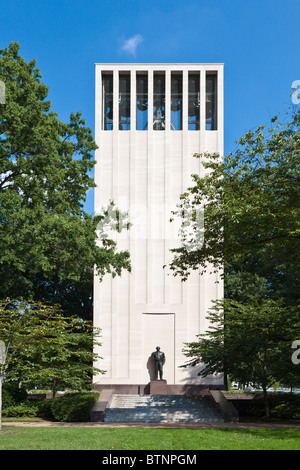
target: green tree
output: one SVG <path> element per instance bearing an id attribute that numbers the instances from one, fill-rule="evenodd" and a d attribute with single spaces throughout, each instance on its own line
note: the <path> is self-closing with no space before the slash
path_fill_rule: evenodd
<path id="1" fill-rule="evenodd" d="M 254 131 L 250 131 L 240 139 L 236 151 L 222 160 L 219 155 L 197 155 L 206 170 L 206 176 L 192 175 L 193 185 L 182 195 L 176 216 L 183 218 L 182 233 L 182 246 L 173 250 L 174 258 L 170 266 L 175 275 L 180 275 L 185 280 L 191 271 L 196 269 L 223 268 L 225 263 L 233 263 L 237 260 L 247 263 L 247 257 L 251 256 L 253 262 L 256 257 L 266 273 L 273 273 L 274 288 L 278 289 L 284 282 L 286 289 L 294 277 L 299 281 L 300 241 L 300 111 L 290 116 L 288 121 L 278 125 L 277 117 L 273 118 L 271 127 L 266 130 L 262 125 Z M 197 215 L 204 205 L 204 236 Z M 292 282 L 297 294 L 299 300 L 299 284 Z"/>
<path id="2" fill-rule="evenodd" d="M 105 213 L 95 217 L 87 214 L 82 208 L 88 190 L 94 186 L 90 173 L 95 163 L 94 158 L 95 143 L 92 134 L 79 113 L 72 113 L 68 123 L 63 123 L 51 109 L 51 103 L 47 98 L 49 89 L 41 80 L 41 75 L 35 60 L 27 62 L 19 55 L 19 43 L 11 43 L 8 48 L 0 50 L 0 79 L 5 85 L 5 103 L 0 105 L 0 296 L 44 298 L 51 301 L 56 301 L 63 297 L 61 289 L 67 287 L 76 294 L 75 288 L 80 282 L 89 283 L 89 299 L 92 286 L 94 268 L 102 276 L 109 272 L 118 275 L 125 269 L 130 269 L 129 256 L 128 252 L 118 252 L 116 243 L 108 238 L 100 235 L 101 243 L 96 243 L 99 224 L 106 217 Z"/>
<path id="3" fill-rule="evenodd" d="M 189 359 L 184 367 L 203 364 L 200 374 L 205 377 L 210 374 L 221 373 L 225 374 L 225 381 L 228 374 L 232 380 L 262 388 L 265 401 L 265 415 L 269 417 L 269 409 L 267 389 L 279 381 L 283 384 L 292 379 L 297 387 L 300 383 L 300 369 L 291 361 L 291 345 L 294 339 L 300 336 L 299 314 L 297 307 L 286 307 L 271 299 L 262 299 L 258 296 L 253 296 L 243 303 L 230 299 L 217 302 L 207 317 L 211 326 L 205 334 L 197 335 L 198 340 L 185 345 L 184 353 Z"/>
<path id="4" fill-rule="evenodd" d="M 258 384 L 263 388 L 265 396 L 267 387 L 274 382 L 298 385 L 300 373 L 291 360 L 291 343 L 299 338 L 300 265 L 299 261 L 300 229 L 300 114 L 299 110 L 280 124 L 275 116 L 269 129 L 260 126 L 254 131 L 250 131 L 240 139 L 236 151 L 223 159 L 217 154 L 197 155 L 206 171 L 204 178 L 192 174 L 193 184 L 181 197 L 178 209 L 173 215 L 182 218 L 181 238 L 183 245 L 173 250 L 174 258 L 170 266 L 174 273 L 186 280 L 192 270 L 224 270 L 225 298 L 222 309 L 210 317 L 214 334 L 206 338 L 199 336 L 199 340 L 186 345 L 186 353 L 192 357 L 190 364 L 198 364 L 198 355 L 207 365 L 202 373 L 222 372 L 229 373 L 234 380 Z M 199 222 L 204 206 L 204 228 Z"/>
<path id="5" fill-rule="evenodd" d="M 27 389 L 31 387 L 50 388 L 54 396 L 58 389 L 63 390 L 67 388 L 79 390 L 90 388 L 94 374 L 104 372 L 93 366 L 94 361 L 99 357 L 94 351 L 94 345 L 101 346 L 100 339 L 100 330 L 93 328 L 91 322 L 77 317 L 64 317 L 59 307 L 35 302 L 8 300 L 0 304 L 0 339 L 6 344 L 6 361 L 1 374 L 10 382 L 20 383 Z"/>

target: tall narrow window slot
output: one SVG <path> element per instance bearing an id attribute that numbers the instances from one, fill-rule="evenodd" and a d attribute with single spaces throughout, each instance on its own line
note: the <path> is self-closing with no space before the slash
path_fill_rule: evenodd
<path id="1" fill-rule="evenodd" d="M 102 76 L 102 130 L 113 130 L 113 73 L 107 73 L 109 74 L 104 73 Z"/>
<path id="2" fill-rule="evenodd" d="M 182 73 L 172 73 L 171 76 L 171 130 L 182 130 Z"/>
<path id="3" fill-rule="evenodd" d="M 137 130 L 148 130 L 148 76 L 145 72 L 145 74 L 137 74 L 136 79 L 136 126 Z"/>
<path id="4" fill-rule="evenodd" d="M 119 130 L 130 130 L 130 73 L 120 73 L 119 78 Z"/>
<path id="5" fill-rule="evenodd" d="M 207 74 L 206 77 L 206 130 L 217 130 L 217 74 Z"/>
<path id="6" fill-rule="evenodd" d="M 153 96 L 153 130 L 165 130 L 165 74 L 156 72 L 154 74 L 154 80 L 153 87 L 154 85 Z"/>
<path id="7" fill-rule="evenodd" d="M 200 128 L 200 73 L 190 73 L 188 79 L 188 130 L 199 130 Z"/>

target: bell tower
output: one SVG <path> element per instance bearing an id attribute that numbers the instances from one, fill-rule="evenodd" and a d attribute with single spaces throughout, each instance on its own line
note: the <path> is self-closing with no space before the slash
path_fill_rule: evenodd
<path id="1" fill-rule="evenodd" d="M 182 351 L 185 343 L 195 340 L 197 334 L 206 332 L 208 326 L 206 316 L 213 300 L 224 297 L 222 283 L 217 274 L 205 274 L 201 276 L 196 272 L 184 283 L 167 269 L 172 257 L 170 249 L 178 246 L 178 225 L 170 223 L 171 214 L 179 201 L 179 197 L 191 183 L 191 174 L 205 175 L 201 160 L 193 157 L 194 153 L 216 152 L 223 155 L 223 64 L 96 64 L 96 103 L 95 136 L 97 144 L 95 174 L 95 213 L 99 212 L 112 201 L 121 209 L 128 212 L 132 226 L 128 233 L 119 233 L 116 239 L 119 249 L 125 249 L 130 252 L 132 271 L 116 278 L 106 275 L 101 283 L 95 275 L 94 288 L 94 324 L 102 329 L 102 346 L 98 354 L 104 358 L 96 365 L 107 372 L 95 378 L 95 384 L 128 386 L 148 384 L 152 377 L 151 354 L 159 344 L 165 355 L 164 378 L 173 387 L 222 385 L 222 378 L 214 376 L 204 379 L 198 376 L 199 368 L 179 368 L 187 361 Z"/>

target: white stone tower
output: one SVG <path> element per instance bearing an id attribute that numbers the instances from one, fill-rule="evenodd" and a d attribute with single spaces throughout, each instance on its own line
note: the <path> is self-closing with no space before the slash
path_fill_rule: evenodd
<path id="1" fill-rule="evenodd" d="M 96 106 L 95 137 L 97 145 L 95 175 L 95 211 L 98 212 L 112 200 L 120 208 L 129 212 L 132 227 L 129 232 L 118 235 L 118 248 L 129 249 L 133 271 L 113 279 L 108 274 L 101 283 L 95 277 L 94 288 L 94 324 L 102 328 L 102 346 L 99 353 L 103 358 L 97 365 L 107 373 L 95 378 L 95 384 L 129 386 L 147 384 L 151 378 L 150 355 L 158 345 L 165 354 L 164 379 L 173 387 L 197 385 L 216 385 L 222 382 L 221 377 L 209 377 L 204 380 L 199 377 L 197 368 L 183 369 L 179 367 L 187 361 L 182 352 L 184 343 L 196 340 L 196 334 L 205 332 L 208 326 L 205 318 L 213 300 L 223 296 L 222 284 L 216 275 L 195 273 L 183 284 L 179 278 L 174 278 L 166 267 L 172 258 L 170 249 L 178 245 L 177 225 L 168 223 L 172 212 L 179 201 L 179 195 L 188 187 L 192 173 L 205 174 L 200 160 L 193 157 L 193 153 L 216 152 L 223 154 L 223 64 L 96 64 Z"/>

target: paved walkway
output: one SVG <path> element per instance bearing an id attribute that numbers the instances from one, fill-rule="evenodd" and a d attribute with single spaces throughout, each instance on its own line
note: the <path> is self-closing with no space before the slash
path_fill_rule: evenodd
<path id="1" fill-rule="evenodd" d="M 300 429 L 300 420 L 290 421 L 289 422 L 276 420 L 254 420 L 250 421 L 241 419 L 239 423 L 229 423 L 231 422 L 223 423 L 114 423 L 92 422 L 77 422 L 71 423 L 47 421 L 31 422 L 2 422 L 2 428 L 9 427 L 86 427 L 113 428 L 120 427 L 140 427 L 163 428 L 189 428 L 193 429 L 204 428 L 251 428 L 296 429 Z"/>

